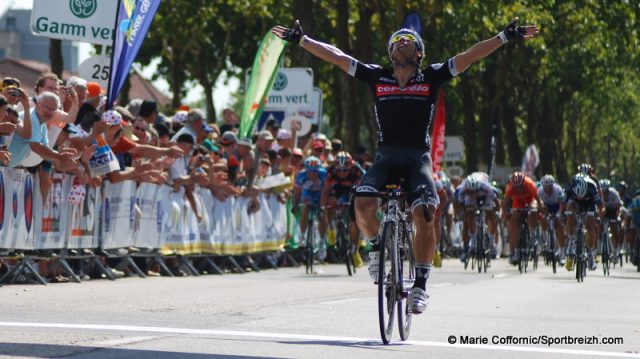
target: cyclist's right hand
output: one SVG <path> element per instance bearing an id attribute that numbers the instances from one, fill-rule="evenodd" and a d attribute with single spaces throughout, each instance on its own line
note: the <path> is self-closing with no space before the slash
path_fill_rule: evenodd
<path id="1" fill-rule="evenodd" d="M 295 43 L 299 43 L 301 38 L 305 35 L 301 27 L 299 20 L 295 20 L 293 28 L 286 28 L 282 26 L 276 26 L 272 29 L 272 33 L 278 37 L 289 42 Z"/>

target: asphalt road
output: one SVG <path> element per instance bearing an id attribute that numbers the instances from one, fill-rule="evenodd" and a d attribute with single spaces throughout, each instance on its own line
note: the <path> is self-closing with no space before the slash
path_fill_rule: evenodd
<path id="1" fill-rule="evenodd" d="M 605 279 L 600 271 L 590 272 L 584 283 L 578 284 L 565 269 L 554 275 L 548 267 L 522 275 L 503 260 L 495 261 L 487 274 L 465 271 L 457 260 L 445 260 L 443 268 L 433 270 L 429 283 L 431 299 L 428 312 L 414 318 L 409 342 L 400 342 L 396 331 L 392 345 L 384 346 L 379 339 L 376 292 L 364 268 L 350 278 L 342 265 L 321 265 L 322 273 L 310 276 L 304 274 L 304 268 L 284 268 L 253 273 L 174 278 L 125 278 L 114 281 L 96 280 L 86 282 L 39 285 L 11 285 L 0 288 L 0 357 L 129 358 L 427 358 L 513 358 L 640 357 L 640 274 L 629 266 L 615 270 Z M 536 341 L 552 341 L 551 345 L 526 343 Z M 616 344 L 603 344 L 612 337 Z"/>

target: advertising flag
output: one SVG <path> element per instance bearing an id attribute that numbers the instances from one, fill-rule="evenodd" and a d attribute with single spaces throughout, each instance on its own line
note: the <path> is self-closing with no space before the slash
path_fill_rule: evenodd
<path id="1" fill-rule="evenodd" d="M 441 170 L 441 162 L 444 155 L 445 145 L 445 122 L 446 116 L 445 112 L 444 91 L 440 90 L 437 101 L 436 108 L 435 119 L 433 127 L 431 156 L 432 154 L 432 164 L 433 172 L 437 172 Z"/>
<path id="2" fill-rule="evenodd" d="M 526 150 L 523 159 L 521 170 L 526 176 L 533 177 L 534 172 L 540 162 L 538 149 L 534 144 L 530 144 Z"/>
<path id="3" fill-rule="evenodd" d="M 115 29 L 116 34 L 113 43 L 108 91 L 107 108 L 111 107 L 123 85 L 135 58 L 145 38 L 161 0 L 119 0 Z"/>
<path id="4" fill-rule="evenodd" d="M 402 28 L 412 29 L 421 35 L 422 31 L 422 20 L 420 15 L 414 10 L 413 10 L 406 15 L 402 25 Z"/>
<path id="5" fill-rule="evenodd" d="M 278 66 L 281 56 L 286 45 L 286 42 L 269 32 L 264 37 L 258 49 L 251 72 L 249 83 L 247 87 L 241 119 L 240 126 L 240 134 L 244 137 L 249 137 L 252 133 L 261 114 L 267 95 L 270 91 L 278 71 Z"/>

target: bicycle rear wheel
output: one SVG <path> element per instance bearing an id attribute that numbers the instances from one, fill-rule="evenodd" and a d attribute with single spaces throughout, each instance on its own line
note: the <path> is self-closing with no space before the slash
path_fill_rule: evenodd
<path id="1" fill-rule="evenodd" d="M 550 257 L 552 265 L 553 273 L 556 274 L 557 269 L 557 265 L 558 259 L 556 255 L 557 247 L 556 242 L 555 233 L 552 229 L 549 232 L 549 243 Z"/>
<path id="2" fill-rule="evenodd" d="M 581 231 L 579 230 L 577 235 L 576 242 L 576 278 L 578 282 L 583 282 L 584 278 L 584 272 L 586 269 L 584 257 L 584 240 Z"/>
<path id="3" fill-rule="evenodd" d="M 398 303 L 398 322 L 400 338 L 403 342 L 408 339 L 411 327 L 411 323 L 412 315 L 410 306 L 409 295 L 410 291 L 414 284 L 415 280 L 415 258 L 413 254 L 412 239 L 409 234 L 407 226 L 412 224 L 405 222 L 401 228 L 401 251 L 398 263 L 399 265 L 398 278 L 402 279 L 401 284 Z"/>
<path id="4" fill-rule="evenodd" d="M 605 227 L 605 230 L 603 231 L 602 244 L 602 254 L 601 252 L 603 272 L 604 276 L 608 276 L 610 274 L 611 256 L 611 241 L 609 237 L 608 232 Z"/>
<path id="5" fill-rule="evenodd" d="M 397 274 L 397 270 L 396 266 L 397 262 L 397 252 L 393 243 L 393 238 L 395 230 L 395 225 L 391 222 L 386 222 L 384 226 L 380 242 L 378 285 L 378 305 L 379 327 L 382 341 L 385 345 L 389 343 L 392 337 L 397 298 L 397 291 L 394 285 L 399 282 L 396 278 Z"/>
<path id="6" fill-rule="evenodd" d="M 520 273 L 526 273 L 527 271 L 528 263 L 529 239 L 530 241 L 528 227 L 525 223 L 521 229 L 521 234 L 519 246 L 520 252 L 520 257 L 518 265 Z"/>
<path id="7" fill-rule="evenodd" d="M 314 221 L 315 220 L 311 219 L 308 224 L 307 229 L 307 236 L 305 254 L 306 252 L 306 274 L 313 274 L 314 250 L 314 246 L 315 242 L 314 237 L 315 233 L 314 228 Z"/>
<path id="8" fill-rule="evenodd" d="M 352 267 L 353 269 L 353 259 L 351 255 L 351 244 L 347 237 L 347 232 L 344 224 L 341 219 L 337 223 L 337 242 L 340 248 L 340 256 L 343 256 L 347 269 L 348 275 L 351 276 L 353 275 Z"/>

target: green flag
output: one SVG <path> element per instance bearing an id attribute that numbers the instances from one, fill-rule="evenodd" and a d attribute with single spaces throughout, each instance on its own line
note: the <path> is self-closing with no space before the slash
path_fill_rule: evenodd
<path id="1" fill-rule="evenodd" d="M 250 78 L 245 97 L 240 126 L 240 135 L 244 137 L 248 137 L 252 134 L 261 114 L 267 95 L 271 89 L 275 78 L 278 72 L 278 67 L 279 61 L 287 42 L 269 32 L 265 36 L 260 45 L 252 67 Z"/>

